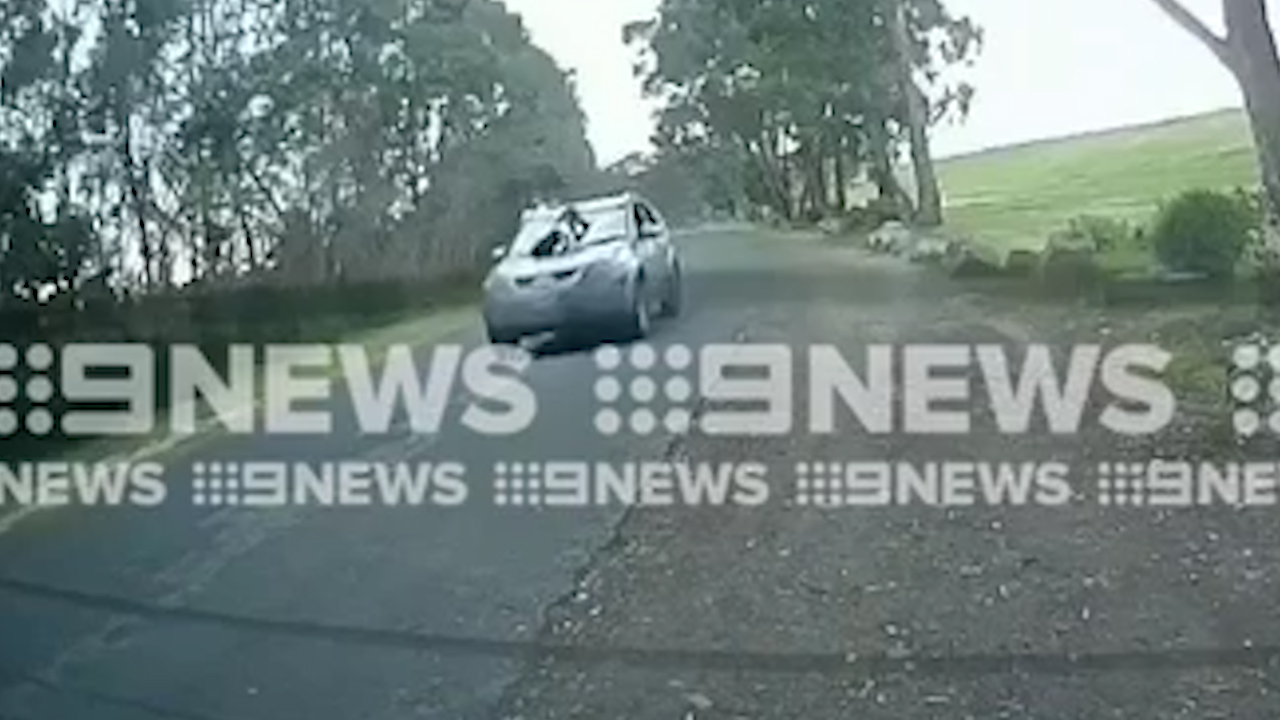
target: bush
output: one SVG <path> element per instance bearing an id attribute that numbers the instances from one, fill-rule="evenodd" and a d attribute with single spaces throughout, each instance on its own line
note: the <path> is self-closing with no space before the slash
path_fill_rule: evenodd
<path id="1" fill-rule="evenodd" d="M 1137 241 L 1141 236 L 1141 228 L 1136 228 L 1126 221 L 1104 216 L 1082 215 L 1069 220 L 1065 233 L 1066 238 L 1091 248 L 1094 252 L 1105 253 Z"/>
<path id="2" fill-rule="evenodd" d="M 1193 190 L 1180 195 L 1160 210 L 1150 235 L 1157 260 L 1169 271 L 1201 274 L 1220 279 L 1233 277 L 1238 260 L 1258 225 L 1257 215 L 1242 195 L 1205 190 Z"/>
<path id="3" fill-rule="evenodd" d="M 1265 225 L 1267 221 L 1267 215 L 1264 192 L 1261 188 L 1245 189 L 1241 188 L 1234 191 L 1234 196 L 1245 207 L 1252 217 L 1249 238 L 1242 255 L 1263 273 L 1266 267 L 1272 263 L 1266 240 Z"/>

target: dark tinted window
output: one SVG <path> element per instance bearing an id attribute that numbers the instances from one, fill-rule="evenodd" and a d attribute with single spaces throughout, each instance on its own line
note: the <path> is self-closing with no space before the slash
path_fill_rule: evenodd
<path id="1" fill-rule="evenodd" d="M 637 227 L 640 230 L 659 227 L 660 223 L 650 208 L 642 203 L 635 204 L 635 214 Z"/>

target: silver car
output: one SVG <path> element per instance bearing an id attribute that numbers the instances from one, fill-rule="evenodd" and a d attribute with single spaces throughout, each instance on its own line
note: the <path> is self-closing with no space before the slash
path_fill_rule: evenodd
<path id="1" fill-rule="evenodd" d="M 672 317 L 680 313 L 682 290 L 680 262 L 665 222 L 652 205 L 633 193 L 527 210 L 522 215 L 521 228 L 511 244 L 494 252 L 498 260 L 485 281 L 484 317 L 490 341 L 499 344 L 519 343 L 526 336 L 550 333 L 559 335 L 589 333 L 616 339 L 637 339 L 648 335 L 653 317 Z"/>

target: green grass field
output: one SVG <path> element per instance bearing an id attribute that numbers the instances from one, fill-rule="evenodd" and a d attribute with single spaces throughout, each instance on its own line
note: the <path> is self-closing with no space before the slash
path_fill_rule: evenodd
<path id="1" fill-rule="evenodd" d="M 1246 117 L 1236 109 L 1159 123 L 991 150 L 939 161 L 939 173 L 946 198 L 948 225 L 968 236 L 1003 253 L 1013 249 L 1039 250 L 1051 233 L 1064 227 L 1069 218 L 1084 214 L 1110 216 L 1138 222 L 1148 222 L 1162 200 L 1190 188 L 1227 189 L 1258 184 L 1257 166 Z"/>

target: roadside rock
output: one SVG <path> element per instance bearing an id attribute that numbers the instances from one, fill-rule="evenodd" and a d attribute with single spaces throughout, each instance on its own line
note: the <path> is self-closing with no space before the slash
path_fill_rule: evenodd
<path id="1" fill-rule="evenodd" d="M 837 218 L 831 217 L 827 217 L 818 222 L 817 227 L 821 232 L 827 235 L 836 235 L 841 234 L 844 230 L 843 223 Z"/>
<path id="2" fill-rule="evenodd" d="M 1002 271 L 999 259 L 995 254 L 976 244 L 967 243 L 960 246 L 957 251 L 950 253 L 944 264 L 947 274 L 956 278 L 967 278 L 990 277 L 1001 275 Z"/>
<path id="3" fill-rule="evenodd" d="M 900 252 L 905 248 L 909 246 L 912 240 L 912 232 L 901 221 L 890 221 L 885 223 L 868 237 L 868 245 L 870 249 L 881 252 L 894 253 Z"/>
<path id="4" fill-rule="evenodd" d="M 941 261 L 950 255 L 955 241 L 939 236 L 926 236 L 915 239 L 907 253 L 908 258 L 913 262 L 932 262 Z"/>

